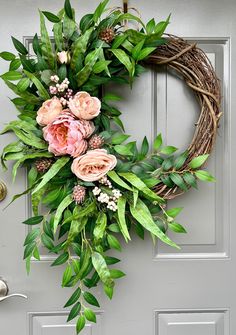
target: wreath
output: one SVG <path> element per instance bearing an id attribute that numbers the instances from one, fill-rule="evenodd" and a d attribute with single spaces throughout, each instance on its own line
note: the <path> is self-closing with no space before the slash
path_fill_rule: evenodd
<path id="1" fill-rule="evenodd" d="M 12 100 L 19 113 L 18 119 L 7 124 L 1 134 L 12 131 L 18 138 L 3 149 L 1 163 L 6 170 L 6 161 L 13 160 L 12 175 L 15 180 L 19 166 L 27 167 L 28 190 L 14 196 L 12 201 L 25 194 L 30 194 L 33 216 L 22 222 L 30 227 L 24 243 L 24 258 L 29 273 L 31 258 L 40 260 L 40 245 L 46 247 L 50 253 L 57 254 L 52 266 L 64 265 L 61 287 L 73 287 L 74 291 L 64 306 L 70 308 L 68 321 L 77 318 L 76 329 L 78 333 L 84 328 L 86 321 L 96 322 L 96 315 L 89 305 L 99 307 L 99 302 L 89 290 L 101 282 L 108 297 L 112 298 L 115 280 L 125 275 L 121 270 L 111 267 L 120 260 L 105 253 L 111 249 L 122 251 L 118 235 L 128 242 L 134 232 L 143 240 L 145 231 L 151 234 L 154 244 L 157 239 L 173 247 L 179 248 L 167 235 L 168 229 L 178 233 L 185 233 L 186 229 L 175 220 L 182 208 L 166 208 L 166 201 L 179 195 L 193 187 L 197 188 L 197 180 L 216 181 L 202 166 L 208 158 L 214 144 L 220 115 L 220 83 L 210 62 L 202 50 L 178 37 L 164 34 L 170 19 L 156 23 L 153 18 L 145 25 L 140 18 L 129 13 L 123 13 L 118 9 L 111 10 L 105 18 L 100 18 L 106 10 L 108 0 L 101 2 L 93 14 L 86 14 L 77 25 L 70 1 L 66 0 L 64 7 L 57 15 L 46 11 L 40 12 L 41 38 L 36 34 L 33 39 L 34 55 L 29 55 L 28 51 L 20 41 L 11 37 L 18 55 L 4 51 L 0 55 L 5 60 L 10 61 L 9 71 L 1 76 L 5 83 L 18 96 Z M 103 94 L 102 88 L 111 82 L 120 85 L 132 84 L 134 78 L 142 74 L 147 64 L 158 66 L 166 65 L 183 78 L 196 95 L 200 105 L 200 114 L 193 139 L 187 150 L 178 154 L 176 146 L 163 146 L 161 133 L 156 137 L 150 151 L 146 136 L 139 149 L 134 141 L 128 142 L 129 135 L 125 134 L 120 112 L 114 103 L 121 98 L 111 93 Z M 53 23 L 53 40 L 48 34 L 45 19 Z M 142 29 L 132 29 L 127 26 L 128 21 L 136 21 Z M 41 204 L 48 209 L 40 212 Z"/>

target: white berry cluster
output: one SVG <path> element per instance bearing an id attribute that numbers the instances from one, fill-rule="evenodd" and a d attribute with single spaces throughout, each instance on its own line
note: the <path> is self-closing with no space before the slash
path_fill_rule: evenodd
<path id="1" fill-rule="evenodd" d="M 112 189 L 112 195 L 109 195 L 96 186 L 92 191 L 95 196 L 97 196 L 97 201 L 101 202 L 99 203 L 107 204 L 107 208 L 115 212 L 117 209 L 117 201 L 122 195 L 121 191 L 113 188 L 111 183 L 108 179 L 103 177 L 102 181 L 101 179 L 98 181 L 102 184 L 104 184 L 107 186 L 111 189 Z"/>
<path id="2" fill-rule="evenodd" d="M 62 93 L 66 91 L 67 91 L 66 93 L 70 95 L 68 96 L 72 96 L 71 91 L 71 89 L 69 93 L 68 91 L 69 91 L 68 87 L 70 82 L 69 82 L 68 78 L 65 78 L 60 84 L 59 81 L 59 77 L 56 75 L 52 75 L 50 78 L 50 80 L 56 84 L 55 86 L 51 85 L 49 88 L 50 93 L 53 94 Z"/>

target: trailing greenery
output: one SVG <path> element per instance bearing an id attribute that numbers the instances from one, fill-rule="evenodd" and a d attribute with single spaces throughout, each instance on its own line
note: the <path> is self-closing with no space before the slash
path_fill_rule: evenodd
<path id="1" fill-rule="evenodd" d="M 4 170 L 8 160 L 15 161 L 12 171 L 14 180 L 21 165 L 28 169 L 28 190 L 14 197 L 12 201 L 30 192 L 32 200 L 32 217 L 22 223 L 31 227 L 24 243 L 24 256 L 28 273 L 30 269 L 30 260 L 34 258 L 40 260 L 40 249 L 42 245 L 57 256 L 51 266 L 63 266 L 62 287 L 73 287 L 73 294 L 69 297 L 64 307 L 70 309 L 68 321 L 77 318 L 76 328 L 78 333 L 84 328 L 86 320 L 96 323 L 96 315 L 92 307 L 100 307 L 96 298 L 89 290 L 101 282 L 106 294 L 111 300 L 116 280 L 126 275 L 120 270 L 112 267 L 119 262 L 118 258 L 105 255 L 109 249 L 122 250 L 120 240 L 123 238 L 127 244 L 135 233 L 143 240 L 145 233 L 150 233 L 154 241 L 158 239 L 172 247 L 179 248 L 167 235 L 168 230 L 178 233 L 186 233 L 185 228 L 175 220 L 182 208 L 166 209 L 166 201 L 154 192 L 153 188 L 162 182 L 170 188 L 177 187 L 184 191 L 192 187 L 197 188 L 197 180 L 214 181 L 213 177 L 205 170 L 200 170 L 209 155 L 203 155 L 195 158 L 187 164 L 187 168 L 182 168 L 188 157 L 187 152 L 177 153 L 177 147 L 164 145 L 160 133 L 151 144 L 145 136 L 140 148 L 125 134 L 120 111 L 113 104 L 121 98 L 111 92 L 101 96 L 101 86 L 111 83 L 132 85 L 133 80 L 145 70 L 141 61 L 145 59 L 161 45 L 168 42 L 162 37 L 170 18 L 157 24 L 153 18 L 145 25 L 139 17 L 116 10 L 104 17 L 108 0 L 101 2 L 93 13 L 84 15 L 78 25 L 75 20 L 75 10 L 71 6 L 70 1 L 66 0 L 64 7 L 58 14 L 40 11 L 41 38 L 35 35 L 33 41 L 33 48 L 35 55 L 28 55 L 28 51 L 20 41 L 12 36 L 12 40 L 17 53 L 1 52 L 0 57 L 9 62 L 9 71 L 0 76 L 17 97 L 11 100 L 18 110 L 18 120 L 12 121 L 3 129 L 2 134 L 11 131 L 18 138 L 3 149 L 1 160 Z M 71 171 L 72 156 L 55 157 L 48 150 L 48 145 L 43 136 L 42 127 L 36 123 L 37 112 L 43 102 L 53 96 L 49 90 L 52 75 L 57 75 L 61 81 L 67 77 L 74 92 L 85 91 L 101 99 L 102 103 L 101 113 L 94 119 L 97 134 L 105 141 L 102 147 L 117 157 L 117 166 L 106 174 L 112 184 L 121 194 L 117 202 L 117 211 L 111 211 L 98 201 L 92 190 L 99 184 L 78 179 Z M 78 184 L 86 188 L 86 197 L 80 205 L 73 200 L 73 188 Z M 37 170 L 35 163 L 40 158 L 52 159 L 52 164 L 48 170 L 42 173 Z M 123 20 L 136 22 L 141 26 L 140 30 L 124 29 Z M 114 35 L 111 41 L 107 42 L 101 39 L 102 33 L 109 28 Z M 67 62 L 61 63 L 57 57 L 57 52 L 67 51 Z M 53 25 L 54 45 L 46 26 L 49 20 Z M 40 213 L 39 207 L 41 203 L 49 209 L 46 214 Z M 100 185 L 102 191 L 109 194 L 110 190 L 107 185 Z M 114 123 L 119 130 L 114 130 Z"/>

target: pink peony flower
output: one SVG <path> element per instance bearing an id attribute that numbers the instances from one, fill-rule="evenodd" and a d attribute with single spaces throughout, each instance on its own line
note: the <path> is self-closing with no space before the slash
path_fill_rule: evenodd
<path id="1" fill-rule="evenodd" d="M 90 121 L 84 121 L 76 120 L 74 116 L 68 110 L 64 110 L 62 114 L 55 119 L 52 123 L 43 128 L 43 133 L 45 140 L 49 142 L 48 150 L 57 156 L 64 155 L 68 154 L 74 157 L 78 157 L 86 151 L 88 145 L 85 138 L 89 137 L 93 133 L 95 128 L 93 123 Z"/>
<path id="2" fill-rule="evenodd" d="M 63 108 L 61 104 L 59 99 L 57 97 L 53 97 L 52 99 L 45 101 L 40 109 L 38 110 L 36 120 L 39 125 L 43 126 L 47 125 L 53 121 L 62 111 Z"/>
<path id="3" fill-rule="evenodd" d="M 74 97 L 69 101 L 68 106 L 73 114 L 79 118 L 79 119 L 90 120 L 99 115 L 101 107 L 101 103 L 99 99 L 96 97 L 91 97 L 89 93 L 81 91 L 81 92 L 76 93 Z"/>
<path id="4" fill-rule="evenodd" d="M 117 165 L 117 160 L 115 156 L 107 153 L 106 149 L 97 149 L 86 152 L 87 153 L 75 159 L 74 160 L 71 167 L 72 172 L 80 179 L 84 181 L 94 181 L 98 180 L 104 176 L 108 171 L 113 169 Z"/>

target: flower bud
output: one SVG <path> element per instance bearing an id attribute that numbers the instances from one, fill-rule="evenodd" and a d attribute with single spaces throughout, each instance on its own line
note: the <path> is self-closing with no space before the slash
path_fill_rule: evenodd
<path id="1" fill-rule="evenodd" d="M 58 62 L 62 64 L 66 64 L 70 63 L 71 57 L 70 58 L 70 53 L 67 51 L 62 51 L 57 53 Z"/>

